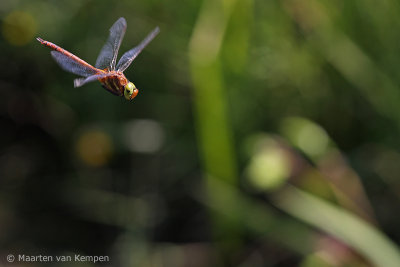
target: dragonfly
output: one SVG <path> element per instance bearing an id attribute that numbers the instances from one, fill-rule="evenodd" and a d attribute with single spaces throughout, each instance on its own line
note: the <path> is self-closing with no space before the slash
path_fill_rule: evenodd
<path id="1" fill-rule="evenodd" d="M 66 50 L 51 42 L 44 40 L 40 37 L 36 38 L 40 43 L 52 49 L 51 54 L 53 58 L 63 70 L 73 73 L 82 77 L 74 80 L 74 87 L 79 87 L 90 82 L 99 81 L 106 90 L 115 95 L 120 96 L 124 96 L 126 100 L 131 100 L 136 97 L 139 91 L 134 84 L 127 79 L 123 73 L 130 65 L 133 61 L 141 52 L 154 38 L 160 32 L 158 27 L 151 31 L 140 44 L 123 54 L 117 64 L 117 56 L 121 43 L 126 31 L 127 25 L 125 18 L 121 17 L 111 26 L 108 39 L 98 55 L 95 66 L 93 66 Z"/>

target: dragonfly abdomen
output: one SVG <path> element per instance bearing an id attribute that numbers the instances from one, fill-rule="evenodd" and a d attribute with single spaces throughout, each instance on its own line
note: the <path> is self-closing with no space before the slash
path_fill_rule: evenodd
<path id="1" fill-rule="evenodd" d="M 42 44 L 64 55 L 70 58 L 76 62 L 84 66 L 90 70 L 88 71 L 93 73 L 92 74 L 98 73 L 100 70 L 97 69 L 85 61 L 76 56 L 70 52 L 66 50 L 51 42 L 44 40 L 39 37 L 35 38 Z"/>

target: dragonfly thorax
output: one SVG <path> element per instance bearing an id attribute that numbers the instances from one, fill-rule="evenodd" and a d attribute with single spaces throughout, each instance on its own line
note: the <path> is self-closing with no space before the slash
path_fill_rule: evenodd
<path id="1" fill-rule="evenodd" d="M 122 72 L 118 71 L 110 71 L 108 75 L 104 77 L 99 79 L 99 80 L 103 85 L 103 87 L 112 93 L 119 96 L 123 96 L 128 100 L 132 100 L 138 94 L 138 90 L 135 85 L 131 82 L 128 81 L 128 80 Z"/>

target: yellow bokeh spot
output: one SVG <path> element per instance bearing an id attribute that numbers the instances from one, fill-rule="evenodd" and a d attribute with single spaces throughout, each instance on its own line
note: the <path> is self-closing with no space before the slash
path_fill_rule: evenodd
<path id="1" fill-rule="evenodd" d="M 2 28 L 2 32 L 5 40 L 7 40 L 10 44 L 18 46 L 22 46 L 28 43 L 33 39 L 36 34 L 37 29 L 37 25 L 36 21 L 29 13 L 22 11 L 13 11 L 5 17 L 3 21 Z"/>
<path id="2" fill-rule="evenodd" d="M 113 145 L 111 140 L 107 134 L 101 131 L 97 130 L 91 130 L 82 133 L 79 137 L 76 143 L 76 151 L 80 159 L 87 165 L 96 167 L 104 165 L 110 160 L 112 153 L 113 149 Z"/>
<path id="3" fill-rule="evenodd" d="M 287 154 L 285 152 L 279 145 L 279 144 L 272 139 L 267 138 L 264 143 L 262 148 L 257 149 L 258 151 L 252 157 L 248 167 L 247 168 L 247 175 L 252 186 L 259 190 L 271 190 L 276 189 L 286 182 L 290 175 L 291 171 L 290 161 Z"/>

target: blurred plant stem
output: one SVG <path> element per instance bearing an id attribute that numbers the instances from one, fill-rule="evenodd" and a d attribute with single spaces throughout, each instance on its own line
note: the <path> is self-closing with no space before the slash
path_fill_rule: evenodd
<path id="1" fill-rule="evenodd" d="M 364 51 L 362 47 L 352 40 L 352 36 L 348 36 L 335 22 L 333 12 L 327 3 L 322 3 L 319 1 L 299 1 L 287 0 L 285 6 L 288 13 L 304 32 L 308 42 L 313 46 L 316 51 L 320 51 L 324 58 L 333 66 L 356 88 L 363 94 L 379 113 L 395 121 L 399 129 L 400 125 L 400 109 L 398 104 L 400 97 L 398 86 L 394 80 L 385 71 L 379 64 Z"/>
<path id="2" fill-rule="evenodd" d="M 354 249 L 371 262 L 374 266 L 391 267 L 399 266 L 400 260 L 400 254 L 397 246 L 389 239 L 373 226 L 356 216 L 345 210 L 335 206 L 323 200 L 296 188 L 291 186 L 287 186 L 275 194 L 273 198 L 275 205 L 293 216 L 330 234 Z"/>
<path id="3" fill-rule="evenodd" d="M 226 31 L 234 9 L 238 7 L 236 0 L 217 1 L 213 0 L 205 0 L 203 4 L 191 38 L 189 55 L 194 91 L 195 116 L 198 133 L 198 139 L 207 186 L 207 193 L 211 202 L 218 202 L 220 193 L 218 189 L 214 188 L 210 182 L 215 179 L 221 180 L 234 186 L 238 183 L 236 162 L 231 125 L 229 123 L 225 83 L 223 78 L 221 49 L 225 36 Z M 214 237 L 224 250 L 231 250 L 241 243 L 240 239 L 239 226 L 218 213 L 213 213 L 213 225 Z M 249 31 L 247 25 L 240 27 L 242 31 Z M 241 11 L 245 14 L 251 10 L 242 9 Z"/>
<path id="4" fill-rule="evenodd" d="M 209 188 L 213 188 L 214 192 L 218 192 L 212 199 L 200 194 L 195 194 L 197 200 L 207 206 L 221 216 L 237 225 L 241 225 L 245 230 L 257 236 L 260 240 L 267 239 L 273 239 L 276 243 L 281 244 L 295 252 L 304 255 L 311 253 L 314 250 L 314 246 L 320 235 L 314 231 L 308 226 L 296 220 L 282 216 L 274 209 L 263 202 L 255 200 L 242 193 L 235 187 L 217 179 L 209 179 Z"/>

